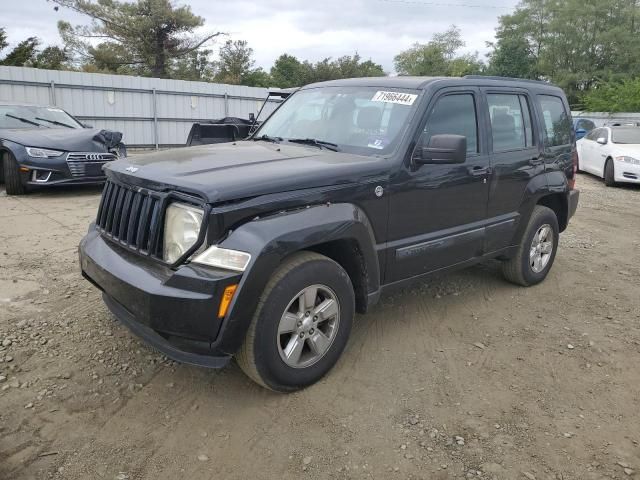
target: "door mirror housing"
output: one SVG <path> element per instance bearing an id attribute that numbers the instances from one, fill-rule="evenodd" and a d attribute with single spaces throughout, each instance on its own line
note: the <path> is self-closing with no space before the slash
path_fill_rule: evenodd
<path id="1" fill-rule="evenodd" d="M 424 133 L 413 151 L 412 160 L 416 165 L 431 164 L 463 164 L 466 160 L 467 144 L 465 136 L 448 134 L 431 135 L 427 146 L 425 146 L 426 137 Z"/>
<path id="2" fill-rule="evenodd" d="M 604 137 L 598 137 L 596 141 L 598 144 L 605 145 L 608 143 L 606 138 Z"/>

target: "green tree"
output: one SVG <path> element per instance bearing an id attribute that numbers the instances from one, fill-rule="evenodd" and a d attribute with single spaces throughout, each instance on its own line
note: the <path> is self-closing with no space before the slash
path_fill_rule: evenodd
<path id="1" fill-rule="evenodd" d="M 353 56 L 345 55 L 334 60 L 329 57 L 314 63 L 306 60 L 302 62 L 292 55 L 284 54 L 277 58 L 271 70 L 271 76 L 275 86 L 286 88 L 301 86 L 311 83 L 343 78 L 385 76 L 382 66 L 369 59 L 365 61 L 356 52 Z"/>
<path id="2" fill-rule="evenodd" d="M 1 51 L 8 46 L 8 44 L 6 32 L 4 27 L 0 27 L 0 51 Z"/>
<path id="3" fill-rule="evenodd" d="M 513 13 L 500 17 L 496 34 L 497 40 L 490 55 L 489 72 L 519 77 L 548 79 L 564 88 L 571 104 L 578 104 L 582 96 L 601 82 L 640 74 L 640 5 L 637 0 L 602 0 L 598 2 L 575 0 L 522 0 Z"/>
<path id="4" fill-rule="evenodd" d="M 61 21 L 58 25 L 59 31 L 68 50 L 79 63 L 94 63 L 98 68 L 116 72 L 132 68 L 143 74 L 164 78 L 171 77 L 175 61 L 203 48 L 207 42 L 221 34 L 221 32 L 209 33 L 202 36 L 196 34 L 194 30 L 204 25 L 204 19 L 192 13 L 190 6 L 175 6 L 171 0 L 50 0 L 55 3 L 87 16 L 91 19 L 90 25 L 73 26 L 67 22 Z M 93 42 L 97 39 L 103 41 L 96 47 Z"/>
<path id="5" fill-rule="evenodd" d="M 621 81 L 605 82 L 590 90 L 583 98 L 584 106 L 585 110 L 595 112 L 640 112 L 640 77 L 633 79 L 626 79 Z"/>
<path id="6" fill-rule="evenodd" d="M 270 71 L 271 76 L 276 87 L 287 88 L 302 86 L 308 83 L 309 75 L 309 69 L 308 65 L 306 66 L 294 56 L 285 53 L 276 59 Z"/>
<path id="7" fill-rule="evenodd" d="M 55 46 L 48 46 L 36 54 L 34 58 L 29 62 L 28 66 L 35 68 L 54 70 L 61 70 L 66 69 L 66 63 L 68 59 L 66 52 L 62 48 Z"/>
<path id="8" fill-rule="evenodd" d="M 219 49 L 219 59 L 216 63 L 216 81 L 223 83 L 234 84 L 241 84 L 243 77 L 250 73 L 255 63 L 253 59 L 253 49 L 248 46 L 248 42 L 244 40 L 227 40 L 223 46 Z"/>
<path id="9" fill-rule="evenodd" d="M 30 37 L 21 42 L 0 61 L 0 65 L 11 66 L 24 66 L 34 59 L 37 53 L 37 48 L 41 41 L 36 37 Z"/>
<path id="10" fill-rule="evenodd" d="M 242 85 L 257 87 L 262 87 L 266 88 L 275 85 L 269 73 L 265 71 L 261 68 L 257 68 L 250 71 L 243 76 L 242 81 Z"/>
<path id="11" fill-rule="evenodd" d="M 425 44 L 416 43 L 410 48 L 399 53 L 394 59 L 396 71 L 401 75 L 434 76 L 457 76 L 483 72 L 484 64 L 479 58 L 477 53 L 473 54 L 457 55 L 457 51 L 466 45 L 462 39 L 460 30 L 453 24 L 447 31 L 435 34 L 429 42 Z"/>
<path id="12" fill-rule="evenodd" d="M 197 50 L 193 51 L 188 54 L 177 59 L 173 62 L 171 78 L 190 81 L 214 81 L 215 75 L 215 69 L 210 59 L 213 50 L 205 49 L 203 50 Z"/>

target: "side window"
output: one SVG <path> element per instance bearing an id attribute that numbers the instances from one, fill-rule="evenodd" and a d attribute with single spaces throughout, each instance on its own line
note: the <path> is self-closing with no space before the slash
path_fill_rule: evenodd
<path id="1" fill-rule="evenodd" d="M 547 95 L 540 95 L 538 97 L 542 113 L 547 143 L 547 146 L 554 146 L 567 145 L 571 143 L 571 133 L 572 127 L 569 116 L 566 111 L 562 99 L 558 97 Z"/>
<path id="2" fill-rule="evenodd" d="M 583 137 L 587 140 L 594 141 L 596 140 L 597 129 L 592 130 Z"/>
<path id="3" fill-rule="evenodd" d="M 488 94 L 487 98 L 491 122 L 493 145 L 493 151 L 496 152 L 523 149 L 533 145 L 533 140 L 531 118 L 526 97 L 514 94 Z"/>
<path id="4" fill-rule="evenodd" d="M 432 135 L 443 134 L 452 134 L 465 136 L 467 140 L 467 153 L 478 153 L 478 128 L 477 117 L 474 98 L 473 94 L 451 94 L 438 99 L 426 123 L 424 132 L 429 139 Z"/>

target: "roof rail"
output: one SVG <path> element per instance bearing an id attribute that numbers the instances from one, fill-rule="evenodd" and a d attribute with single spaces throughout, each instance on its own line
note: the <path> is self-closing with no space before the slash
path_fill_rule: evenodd
<path id="1" fill-rule="evenodd" d="M 538 84 L 551 85 L 549 82 L 540 80 L 524 79 L 520 78 L 508 77 L 496 76 L 474 75 L 466 75 L 462 78 L 469 79 L 480 79 L 493 80 L 512 81 L 532 83 Z"/>

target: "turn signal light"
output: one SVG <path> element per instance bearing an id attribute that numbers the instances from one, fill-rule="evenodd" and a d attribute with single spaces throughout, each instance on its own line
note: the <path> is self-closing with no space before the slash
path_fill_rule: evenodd
<path id="1" fill-rule="evenodd" d="M 238 286 L 237 284 L 233 284 L 226 287 L 223 293 L 221 301 L 219 306 L 218 317 L 222 318 L 226 316 L 228 309 L 236 291 Z"/>

